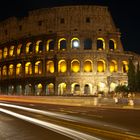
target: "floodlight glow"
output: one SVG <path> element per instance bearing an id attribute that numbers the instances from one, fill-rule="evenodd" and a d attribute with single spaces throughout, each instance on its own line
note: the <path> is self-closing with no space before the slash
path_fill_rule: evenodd
<path id="1" fill-rule="evenodd" d="M 75 40 L 74 42 L 73 40 L 73 46 L 74 48 L 78 48 L 79 46 L 79 41 Z"/>

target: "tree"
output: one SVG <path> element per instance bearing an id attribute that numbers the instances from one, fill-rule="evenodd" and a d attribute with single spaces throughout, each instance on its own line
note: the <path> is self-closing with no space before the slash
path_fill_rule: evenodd
<path id="1" fill-rule="evenodd" d="M 138 62 L 137 66 L 136 79 L 135 77 L 136 83 L 136 91 L 138 91 L 139 93 L 140 89 L 140 67 Z"/>
<path id="2" fill-rule="evenodd" d="M 128 88 L 130 92 L 132 92 L 136 91 L 136 76 L 135 67 L 132 61 L 132 59 L 129 59 L 128 70 Z"/>

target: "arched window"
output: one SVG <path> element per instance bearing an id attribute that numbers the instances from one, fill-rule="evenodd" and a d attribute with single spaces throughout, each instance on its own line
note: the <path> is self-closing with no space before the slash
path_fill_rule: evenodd
<path id="1" fill-rule="evenodd" d="M 84 41 L 84 50 L 91 50 L 92 48 L 92 40 L 91 39 L 87 39 L 85 40 Z"/>
<path id="2" fill-rule="evenodd" d="M 76 73 L 80 71 L 80 62 L 79 61 L 75 59 L 76 60 L 72 60 L 71 65 L 71 71 Z"/>
<path id="3" fill-rule="evenodd" d="M 66 39 L 65 38 L 61 38 L 60 40 L 59 38 L 58 45 L 58 50 L 64 50 L 62 51 L 66 50 L 67 46 L 66 43 Z"/>
<path id="4" fill-rule="evenodd" d="M 31 62 L 27 62 L 25 65 L 25 74 L 30 75 L 32 74 L 32 66 Z"/>
<path id="5" fill-rule="evenodd" d="M 14 52 L 14 46 L 11 46 L 9 52 L 9 56 L 13 56 Z"/>
<path id="6" fill-rule="evenodd" d="M 5 46 L 4 50 L 3 54 L 4 52 L 3 56 L 5 59 L 8 55 L 8 50 Z"/>
<path id="7" fill-rule="evenodd" d="M 41 83 L 40 83 L 36 85 L 35 86 L 35 94 L 37 95 L 41 95 L 43 90 L 43 87 Z"/>
<path id="8" fill-rule="evenodd" d="M 5 66 L 3 66 L 2 70 L 2 74 L 3 76 L 7 76 L 7 67 Z"/>
<path id="9" fill-rule="evenodd" d="M 64 95 L 66 91 L 66 83 L 60 83 L 58 86 L 58 95 Z"/>
<path id="10" fill-rule="evenodd" d="M 118 67 L 117 66 L 117 62 L 114 60 L 113 59 L 110 63 L 110 72 L 117 72 Z"/>
<path id="11" fill-rule="evenodd" d="M 97 50 L 105 50 L 105 42 L 103 38 L 98 38 L 97 41 Z"/>
<path id="12" fill-rule="evenodd" d="M 43 51 L 43 42 L 40 40 L 39 39 L 36 43 L 36 49 L 35 47 L 36 53 L 42 53 Z"/>
<path id="13" fill-rule="evenodd" d="M 109 42 L 109 47 L 110 51 L 116 50 L 116 41 L 114 39 L 110 39 Z"/>
<path id="14" fill-rule="evenodd" d="M 48 73 L 54 73 L 54 62 L 50 60 L 48 62 L 47 60 L 47 65 L 46 69 Z"/>
<path id="15" fill-rule="evenodd" d="M 19 44 L 17 48 L 17 55 L 19 55 L 23 54 L 23 45 L 21 44 Z"/>
<path id="16" fill-rule="evenodd" d="M 18 63 L 16 66 L 16 75 L 21 75 L 22 73 L 22 67 L 21 63 Z"/>
<path id="17" fill-rule="evenodd" d="M 42 62 L 41 61 L 37 61 L 35 64 L 35 74 L 42 74 Z"/>
<path id="18" fill-rule="evenodd" d="M 99 60 L 98 62 L 97 60 L 97 72 L 105 72 L 105 62 L 103 60 Z"/>
<path id="19" fill-rule="evenodd" d="M 128 71 L 128 62 L 126 61 L 122 61 L 122 71 L 123 73 L 127 73 Z"/>
<path id="20" fill-rule="evenodd" d="M 84 63 L 84 72 L 92 72 L 92 61 L 90 60 L 86 60 Z"/>
<path id="21" fill-rule="evenodd" d="M 53 39 L 49 39 L 47 42 L 46 50 L 49 51 L 54 51 L 55 41 Z"/>
<path id="22" fill-rule="evenodd" d="M 51 83 L 47 85 L 46 88 L 46 94 L 49 95 L 53 95 L 54 93 L 54 85 L 55 84 Z"/>
<path id="23" fill-rule="evenodd" d="M 32 42 L 28 42 L 26 45 L 26 53 L 29 54 L 33 53 L 33 46 Z"/>
<path id="24" fill-rule="evenodd" d="M 14 67 L 12 63 L 11 65 L 9 65 L 8 75 L 11 76 L 14 74 Z"/>
<path id="25" fill-rule="evenodd" d="M 2 59 L 2 50 L 0 48 L 0 59 Z"/>
<path id="26" fill-rule="evenodd" d="M 59 72 L 63 73 L 67 71 L 67 65 L 65 60 L 60 60 L 58 63 L 58 72 Z"/>
<path id="27" fill-rule="evenodd" d="M 72 49 L 76 49 L 80 48 L 80 42 L 78 38 L 72 38 L 71 43 L 71 47 Z"/>

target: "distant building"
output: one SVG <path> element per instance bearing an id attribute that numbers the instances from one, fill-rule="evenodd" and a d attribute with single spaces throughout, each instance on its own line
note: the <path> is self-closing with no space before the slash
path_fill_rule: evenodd
<path id="1" fill-rule="evenodd" d="M 93 95 L 98 92 L 103 91 L 107 93 L 109 91 L 113 91 L 118 84 L 127 84 L 128 59 L 132 58 L 135 65 L 140 61 L 140 56 L 130 52 L 125 52 L 121 42 L 119 29 L 116 28 L 108 8 L 103 6 L 64 6 L 62 7 L 58 7 L 45 9 L 41 9 L 29 12 L 28 16 L 21 19 L 14 17 L 8 19 L 0 22 L 0 92 L 3 94 L 30 95 Z"/>

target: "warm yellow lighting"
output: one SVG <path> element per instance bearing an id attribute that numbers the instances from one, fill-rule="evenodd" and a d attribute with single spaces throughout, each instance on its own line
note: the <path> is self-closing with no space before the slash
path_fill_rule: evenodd
<path id="1" fill-rule="evenodd" d="M 25 74 L 32 74 L 32 66 L 31 62 L 27 62 L 25 65 Z"/>
<path id="2" fill-rule="evenodd" d="M 30 49 L 31 46 L 32 48 L 31 44 L 33 43 L 29 42 L 26 44 L 26 53 L 29 53 Z"/>
<path id="3" fill-rule="evenodd" d="M 128 62 L 126 61 L 122 61 L 122 71 L 123 73 L 127 73 L 128 71 Z"/>
<path id="4" fill-rule="evenodd" d="M 59 95 L 63 95 L 65 93 L 66 89 L 66 83 L 61 83 L 60 85 L 59 83 L 58 89 L 58 93 Z"/>
<path id="5" fill-rule="evenodd" d="M 78 38 L 74 37 L 73 39 L 72 37 L 71 44 L 71 48 L 79 48 L 80 46 L 80 42 Z"/>
<path id="6" fill-rule="evenodd" d="M 42 66 L 41 61 L 37 61 L 35 64 L 35 74 L 42 74 Z"/>
<path id="7" fill-rule="evenodd" d="M 58 72 L 62 72 L 63 73 L 67 71 L 67 65 L 65 60 L 60 60 L 58 64 Z"/>
<path id="8" fill-rule="evenodd" d="M 13 56 L 14 52 L 14 46 L 11 46 L 9 52 L 9 56 Z"/>
<path id="9" fill-rule="evenodd" d="M 14 70 L 13 69 L 13 68 L 14 67 L 12 63 L 11 65 L 9 65 L 8 75 L 11 75 L 9 76 L 13 75 Z"/>
<path id="10" fill-rule="evenodd" d="M 84 63 L 84 72 L 92 72 L 92 61 L 88 60 L 87 59 Z"/>
<path id="11" fill-rule="evenodd" d="M 42 84 L 40 83 L 37 85 L 38 89 L 42 89 Z"/>
<path id="12" fill-rule="evenodd" d="M 104 91 L 106 86 L 105 83 L 99 82 L 98 87 L 99 92 L 100 91 Z"/>
<path id="13" fill-rule="evenodd" d="M 114 91 L 117 85 L 117 84 L 112 82 L 110 85 L 110 91 Z"/>
<path id="14" fill-rule="evenodd" d="M 110 72 L 117 72 L 117 68 L 118 70 L 117 66 L 117 62 L 114 60 L 112 60 L 110 64 Z"/>
<path id="15" fill-rule="evenodd" d="M 104 72 L 105 70 L 105 62 L 103 60 L 99 60 L 97 63 L 97 71 L 100 72 Z"/>
<path id="16" fill-rule="evenodd" d="M 39 46 L 42 41 L 40 40 L 39 39 L 36 43 L 35 52 L 38 53 L 39 53 Z"/>
<path id="17" fill-rule="evenodd" d="M 54 73 L 54 62 L 52 61 L 48 61 L 47 64 L 47 72 L 52 73 Z"/>
<path id="18" fill-rule="evenodd" d="M 2 59 L 2 50 L 0 48 L 0 59 Z"/>
<path id="19" fill-rule="evenodd" d="M 54 39 L 50 39 L 47 41 L 46 50 L 49 51 L 53 51 L 52 47 L 51 49 L 50 46 L 51 48 L 50 44 L 53 40 Z"/>
<path id="20" fill-rule="evenodd" d="M 2 70 L 2 74 L 3 76 L 7 76 L 7 67 L 5 66 L 3 66 Z"/>
<path id="21" fill-rule="evenodd" d="M 17 55 L 20 55 L 21 53 L 22 44 L 19 44 L 17 48 Z"/>
<path id="22" fill-rule="evenodd" d="M 99 40 L 102 41 L 103 45 L 102 47 L 103 47 L 103 50 L 105 50 L 105 40 L 102 38 L 98 38 L 97 41 Z M 99 45 L 98 51 L 99 50 L 102 50 L 102 48 L 101 49 Z"/>
<path id="23" fill-rule="evenodd" d="M 72 72 L 76 72 L 75 73 L 80 71 L 80 62 L 77 60 L 73 60 L 71 63 L 71 68 Z"/>
<path id="24" fill-rule="evenodd" d="M 20 75 L 22 71 L 22 68 L 20 63 L 19 62 L 16 66 L 16 75 Z"/>
<path id="25" fill-rule="evenodd" d="M 47 85 L 47 94 L 53 94 L 54 92 L 54 85 L 55 84 L 51 83 Z"/>
<path id="26" fill-rule="evenodd" d="M 8 55 L 8 50 L 5 46 L 4 50 L 3 54 L 4 52 L 3 56 L 5 59 Z"/>

